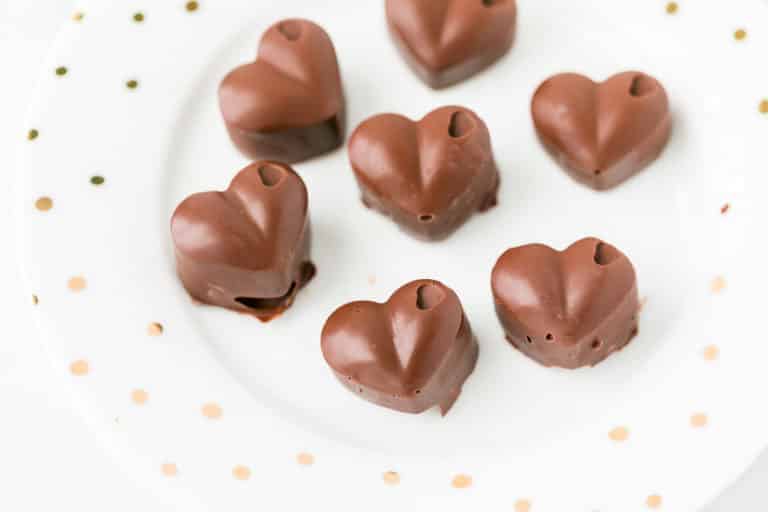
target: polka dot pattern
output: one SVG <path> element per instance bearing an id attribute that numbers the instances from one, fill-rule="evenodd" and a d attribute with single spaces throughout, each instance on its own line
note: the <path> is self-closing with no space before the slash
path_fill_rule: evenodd
<path id="1" fill-rule="evenodd" d="M 454 477 L 451 483 L 452 487 L 459 489 L 463 489 L 471 487 L 473 482 L 472 477 L 468 475 L 463 474 L 459 474 Z"/>
<path id="2" fill-rule="evenodd" d="M 90 369 L 89 363 L 85 360 L 76 360 L 71 363 L 69 367 L 71 375 L 81 377 L 89 374 Z"/>

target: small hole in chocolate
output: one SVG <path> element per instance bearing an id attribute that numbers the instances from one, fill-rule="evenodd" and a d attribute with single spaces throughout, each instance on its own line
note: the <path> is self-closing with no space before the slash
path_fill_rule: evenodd
<path id="1" fill-rule="evenodd" d="M 424 214 L 419 216 L 419 221 L 423 223 L 429 223 L 433 221 L 434 219 L 434 215 L 430 214 Z"/>
<path id="2" fill-rule="evenodd" d="M 608 265 L 620 258 L 620 253 L 616 248 L 603 242 L 599 242 L 596 246 L 594 256 L 594 262 L 599 265 L 603 266 Z"/>
<path id="3" fill-rule="evenodd" d="M 299 39 L 301 35 L 302 30 L 301 26 L 299 22 L 294 20 L 288 20 L 290 21 L 285 21 L 278 24 L 278 30 L 287 40 L 291 41 L 295 41 Z"/>
<path id="4" fill-rule="evenodd" d="M 427 310 L 431 309 L 440 303 L 444 297 L 443 291 L 437 286 L 433 284 L 426 284 L 418 287 L 417 290 L 417 295 L 416 304 L 418 309 L 423 310 Z"/>
<path id="5" fill-rule="evenodd" d="M 602 346 L 602 342 L 601 340 L 596 338 L 596 339 L 593 340 L 591 344 L 591 348 L 594 350 L 599 350 Z"/>
<path id="6" fill-rule="evenodd" d="M 491 7 L 498 3 L 500 1 L 498 0 L 482 0 L 482 5 L 486 7 Z"/>
<path id="7" fill-rule="evenodd" d="M 629 92 L 631 96 L 635 97 L 639 97 L 647 95 L 654 91 L 656 87 L 653 79 L 645 75 L 636 75 L 633 79 L 631 83 Z"/>
<path id="8" fill-rule="evenodd" d="M 532 344 L 533 342 L 532 338 L 530 336 L 526 336 L 526 339 L 527 343 Z"/>
<path id="9" fill-rule="evenodd" d="M 269 310 L 278 308 L 284 305 L 285 301 L 293 294 L 296 284 L 294 281 L 291 285 L 287 293 L 280 297 L 270 298 L 237 297 L 235 301 L 249 308 L 260 310 Z"/>
<path id="10" fill-rule="evenodd" d="M 454 138 L 459 138 L 469 133 L 474 127 L 474 123 L 469 114 L 463 111 L 456 111 L 451 116 L 449 127 L 449 135 Z"/>
<path id="11" fill-rule="evenodd" d="M 258 172 L 261 180 L 264 185 L 268 187 L 272 187 L 279 183 L 283 179 L 284 175 L 284 171 L 280 168 L 269 164 L 267 164 L 258 168 Z"/>
<path id="12" fill-rule="evenodd" d="M 594 171 L 594 175 L 597 176 L 601 175 L 602 171 L 603 170 L 597 169 Z"/>
<path id="13" fill-rule="evenodd" d="M 545 338 L 546 338 L 547 341 L 552 341 L 554 340 L 554 336 L 550 333 L 548 333 Z"/>
<path id="14" fill-rule="evenodd" d="M 637 326 L 636 326 L 631 329 L 629 337 L 630 337 L 630 339 L 635 337 L 638 334 L 639 330 Z"/>
<path id="15" fill-rule="evenodd" d="M 358 389 L 359 393 L 363 393 L 363 388 L 360 388 Z"/>
<path id="16" fill-rule="evenodd" d="M 416 393 L 417 395 L 421 393 L 421 391 L 422 390 L 418 389 L 415 391 L 415 395 Z"/>

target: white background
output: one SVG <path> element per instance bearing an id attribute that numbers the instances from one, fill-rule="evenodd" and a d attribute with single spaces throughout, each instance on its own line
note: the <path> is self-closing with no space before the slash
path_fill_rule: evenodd
<path id="1" fill-rule="evenodd" d="M 143 511 L 168 510 L 177 508 L 168 505 L 169 496 L 156 496 L 136 482 L 136 477 L 119 466 L 119 461 L 111 460 L 74 409 L 68 391 L 59 386 L 40 347 L 33 322 L 31 301 L 18 275 L 14 239 L 14 227 L 11 215 L 16 142 L 26 135 L 24 113 L 42 60 L 59 26 L 71 14 L 73 2 L 62 0 L 0 0 L 0 58 L 2 73 L 0 88 L 0 162 L 4 178 L 0 191 L 0 230 L 6 234 L 5 242 L 0 243 L 0 282 L 4 286 L 0 298 L 0 310 L 4 319 L 0 347 L 0 480 L 0 509 L 20 512 L 56 509 L 90 511 Z M 768 509 L 768 454 L 765 454 L 743 478 L 713 505 L 702 512 L 748 512 Z"/>

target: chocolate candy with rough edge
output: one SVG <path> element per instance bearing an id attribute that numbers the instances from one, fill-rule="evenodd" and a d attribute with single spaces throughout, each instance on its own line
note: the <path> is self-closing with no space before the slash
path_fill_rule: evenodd
<path id="1" fill-rule="evenodd" d="M 401 287 L 384 304 L 368 301 L 354 302 L 340 307 L 327 320 L 322 332 L 321 345 L 324 358 L 342 384 L 361 397 L 382 406 L 408 413 L 419 413 L 437 405 L 444 416 L 458 397 L 465 381 L 474 369 L 478 356 L 479 348 L 456 292 L 434 280 L 416 280 Z"/>
<path id="2" fill-rule="evenodd" d="M 484 122 L 472 111 L 462 107 L 450 106 L 435 110 L 416 123 L 401 115 L 385 114 L 375 116 L 363 122 L 354 132 L 349 143 L 350 161 L 360 188 L 364 204 L 389 216 L 406 231 L 422 239 L 437 240 L 447 237 L 462 224 L 476 211 L 485 211 L 496 204 L 499 175 L 493 156 L 489 132 Z"/>
<path id="3" fill-rule="evenodd" d="M 487 68 L 508 52 L 513 44 L 516 32 L 516 0 L 386 0 L 386 13 L 390 34 L 402 56 L 415 73 L 432 88 L 439 89 L 455 84 Z"/>
<path id="4" fill-rule="evenodd" d="M 662 85 L 651 76 L 635 71 L 618 74 L 599 84 L 582 75 L 567 73 L 554 76 L 545 81 L 534 94 L 531 109 L 536 130 L 543 145 L 575 180 L 598 190 L 614 187 L 634 175 L 656 159 L 665 147 L 671 134 L 671 116 L 667 94 Z"/>
<path id="5" fill-rule="evenodd" d="M 297 293 L 314 275 L 314 267 L 310 261 L 310 227 L 307 190 L 302 180 L 289 166 L 275 162 L 261 161 L 252 164 L 239 172 L 226 191 L 197 193 L 188 197 L 176 209 L 170 222 L 175 251 L 178 276 L 192 297 L 200 302 L 253 314 L 265 322 L 279 314 L 291 305 Z"/>
<path id="6" fill-rule="evenodd" d="M 492 288 L 497 313 L 509 342 L 523 353 L 545 366 L 572 368 L 595 365 L 630 342 L 638 332 L 639 302 L 635 270 L 628 258 L 613 246 L 594 238 L 587 238 L 573 244 L 564 251 L 557 251 L 545 245 L 533 244 L 509 249 L 498 260 L 492 272 Z"/>
<path id="7" fill-rule="evenodd" d="M 219 88 L 219 104 L 227 128 L 232 140 L 244 155 L 253 160 L 275 160 L 288 163 L 296 163 L 332 151 L 342 144 L 345 131 L 345 100 L 335 50 L 330 38 L 322 28 L 310 21 L 299 19 L 288 19 L 275 24 L 263 34 L 256 61 L 236 68 L 225 77 Z"/>

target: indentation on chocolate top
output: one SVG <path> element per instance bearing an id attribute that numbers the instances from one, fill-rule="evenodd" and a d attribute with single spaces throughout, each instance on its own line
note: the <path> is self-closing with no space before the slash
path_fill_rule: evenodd
<path id="1" fill-rule="evenodd" d="M 423 214 L 419 216 L 419 221 L 423 223 L 429 223 L 433 221 L 434 219 L 434 215 L 430 214 Z"/>
<path id="2" fill-rule="evenodd" d="M 551 333 L 547 333 L 545 339 L 548 341 L 554 341 L 554 337 Z"/>
<path id="3" fill-rule="evenodd" d="M 499 4 L 501 0 L 482 0 L 482 2 L 483 6 L 487 7 L 491 7 L 497 4 L 498 2 Z"/>
<path id="4" fill-rule="evenodd" d="M 433 284 L 425 284 L 417 287 L 417 293 L 416 304 L 418 309 L 423 310 L 427 310 L 431 309 L 440 303 L 445 296 L 443 290 L 439 287 Z"/>
<path id="5" fill-rule="evenodd" d="M 272 187 L 278 184 L 283 179 L 285 175 L 284 170 L 276 166 L 270 164 L 266 164 L 259 167 L 258 170 L 259 175 L 262 182 L 266 187 Z"/>
<path id="6" fill-rule="evenodd" d="M 599 350 L 602 346 L 602 342 L 600 339 L 596 338 L 592 341 L 591 346 L 591 348 L 594 350 Z"/>
<path id="7" fill-rule="evenodd" d="M 608 265 L 621 257 L 621 253 L 614 247 L 603 242 L 599 242 L 595 247 L 594 260 L 595 263 L 602 266 Z"/>
<path id="8" fill-rule="evenodd" d="M 633 79 L 630 85 L 629 94 L 634 97 L 639 97 L 652 93 L 656 88 L 655 81 L 646 75 L 638 74 Z"/>
<path id="9" fill-rule="evenodd" d="M 288 20 L 282 22 L 278 24 L 277 29 L 287 40 L 291 41 L 295 41 L 299 39 L 301 35 L 302 29 L 301 25 L 298 21 L 292 20 Z"/>
<path id="10" fill-rule="evenodd" d="M 268 298 L 239 297 L 235 298 L 235 301 L 249 308 L 260 310 L 267 310 L 279 308 L 284 305 L 286 300 L 291 296 L 296 286 L 296 282 L 293 282 L 290 287 L 287 293 L 280 297 Z"/>
<path id="11" fill-rule="evenodd" d="M 459 138 L 464 136 L 471 132 L 475 126 L 474 122 L 466 112 L 460 111 L 456 111 L 451 115 L 448 132 L 451 137 L 455 138 Z"/>

